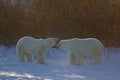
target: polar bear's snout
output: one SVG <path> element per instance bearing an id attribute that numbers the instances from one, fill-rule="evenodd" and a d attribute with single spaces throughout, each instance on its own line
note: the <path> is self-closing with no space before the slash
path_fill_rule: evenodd
<path id="1" fill-rule="evenodd" d="M 54 48 L 60 49 L 57 43 L 55 43 L 57 44 L 51 47 Z"/>
<path id="2" fill-rule="evenodd" d="M 59 39 L 55 38 L 56 42 L 56 47 L 57 45 L 60 41 Z"/>
<path id="3" fill-rule="evenodd" d="M 57 43 L 56 46 L 58 48 L 60 48 L 60 43 Z"/>
<path id="4" fill-rule="evenodd" d="M 56 38 L 55 39 L 55 43 L 57 43 L 53 46 L 51 47 L 54 48 L 59 48 L 58 45 L 58 44 L 60 40 Z"/>

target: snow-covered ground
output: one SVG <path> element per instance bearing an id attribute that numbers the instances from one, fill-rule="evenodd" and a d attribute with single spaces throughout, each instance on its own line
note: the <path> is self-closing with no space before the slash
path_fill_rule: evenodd
<path id="1" fill-rule="evenodd" d="M 3 46 L 0 46 L 0 80 L 120 80 L 120 49 L 118 48 L 107 48 L 105 49 L 105 53 L 103 57 L 102 62 L 101 64 L 93 65 L 85 65 L 81 66 L 69 65 L 69 52 L 65 51 L 56 50 L 56 53 L 56 54 L 52 55 L 54 54 L 49 55 L 49 57 L 47 56 L 48 54 L 45 55 L 44 58 L 48 65 L 38 64 L 34 62 L 20 62 L 18 61 L 18 57 L 16 53 L 15 46 L 11 47 L 12 48 L 7 48 Z M 49 49 L 48 53 L 52 53 L 55 52 L 55 50 L 51 49 Z"/>

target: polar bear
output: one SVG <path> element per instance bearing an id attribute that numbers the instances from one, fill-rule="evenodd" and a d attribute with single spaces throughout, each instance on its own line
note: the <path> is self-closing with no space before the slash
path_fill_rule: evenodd
<path id="1" fill-rule="evenodd" d="M 74 39 L 62 40 L 57 44 L 57 47 L 61 49 L 65 49 L 70 50 L 71 56 L 71 64 L 79 65 L 83 65 L 84 59 L 84 58 L 88 57 L 88 56 L 92 58 L 93 60 L 91 64 L 97 64 L 101 62 L 101 60 L 103 52 L 104 47 L 102 43 L 98 40 L 95 38 L 86 38 L 86 39 L 72 38 Z"/>
<path id="2" fill-rule="evenodd" d="M 55 46 L 58 40 L 57 38 L 53 38 L 41 39 L 36 39 L 32 37 L 26 36 L 18 40 L 16 47 L 16 48 L 19 58 L 20 61 L 23 62 L 25 61 L 25 55 L 27 59 L 27 60 L 31 62 L 32 60 L 32 55 L 34 55 L 36 59 L 37 63 L 42 64 L 44 63 L 43 58 L 42 58 L 46 50 L 50 47 Z"/>

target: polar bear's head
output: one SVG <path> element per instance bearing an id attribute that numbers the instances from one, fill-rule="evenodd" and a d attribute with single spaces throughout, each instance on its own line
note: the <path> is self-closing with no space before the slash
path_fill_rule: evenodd
<path id="1" fill-rule="evenodd" d="M 47 38 L 46 41 L 49 45 L 49 47 L 55 46 L 58 42 L 59 40 L 56 38 Z"/>
<path id="2" fill-rule="evenodd" d="M 70 49 L 70 46 L 73 46 L 69 44 L 69 41 L 67 41 L 61 40 L 57 45 L 58 48 L 63 49 Z"/>

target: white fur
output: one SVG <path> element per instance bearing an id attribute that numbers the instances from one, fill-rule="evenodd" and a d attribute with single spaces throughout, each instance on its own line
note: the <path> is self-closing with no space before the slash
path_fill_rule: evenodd
<path id="1" fill-rule="evenodd" d="M 89 58 L 90 56 L 93 60 L 92 64 L 97 64 L 101 62 L 102 55 L 104 47 L 102 43 L 98 40 L 94 38 L 88 38 L 84 39 L 72 38 L 74 39 L 62 40 L 60 41 L 57 46 L 58 46 L 58 48 L 62 49 L 66 49 L 70 50 L 71 56 L 71 63 L 74 64 L 78 65 L 82 65 L 84 61 L 84 58 L 89 56 Z"/>
<path id="2" fill-rule="evenodd" d="M 25 55 L 28 61 L 32 61 L 32 54 L 35 56 L 38 63 L 44 63 L 43 58 L 42 59 L 43 55 L 48 48 L 53 46 L 56 45 L 56 44 L 58 40 L 55 38 L 40 39 L 37 39 L 36 39 L 28 36 L 24 37 L 19 40 L 18 41 L 16 47 L 20 62 L 21 61 L 25 61 Z"/>

